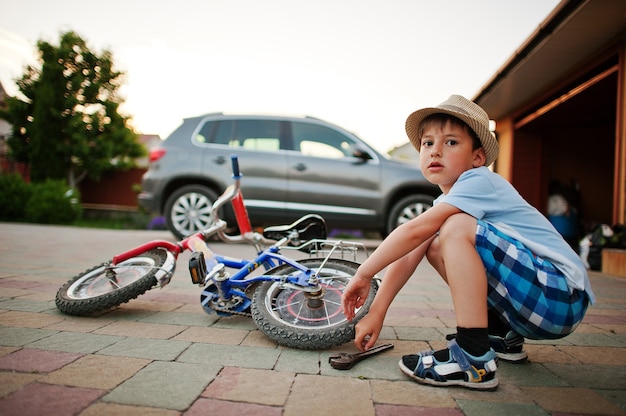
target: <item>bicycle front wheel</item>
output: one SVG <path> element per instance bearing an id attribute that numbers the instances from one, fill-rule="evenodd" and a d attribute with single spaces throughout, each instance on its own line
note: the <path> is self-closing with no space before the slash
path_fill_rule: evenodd
<path id="1" fill-rule="evenodd" d="M 158 278 L 173 271 L 175 264 L 174 255 L 163 249 L 154 249 L 124 261 L 114 266 L 107 262 L 91 268 L 71 279 L 58 290 L 55 301 L 57 308 L 65 314 L 78 316 L 91 315 L 112 308 L 135 298 L 157 285 Z"/>
<path id="2" fill-rule="evenodd" d="M 264 282 L 259 285 L 254 293 L 251 309 L 254 322 L 263 333 L 278 344 L 296 349 L 317 350 L 330 348 L 354 340 L 354 324 L 368 312 L 378 287 L 377 283 L 373 280 L 366 303 L 357 311 L 355 318 L 352 322 L 348 321 L 341 309 L 341 297 L 348 282 L 355 274 L 359 265 L 353 262 L 340 259 L 330 259 L 322 266 L 324 259 L 306 259 L 298 262 L 303 266 L 313 269 L 318 275 L 322 289 L 321 293 L 313 295 L 302 290 L 285 286 L 278 282 Z M 293 266 L 283 265 L 269 271 L 268 275 L 288 275 L 297 271 Z"/>

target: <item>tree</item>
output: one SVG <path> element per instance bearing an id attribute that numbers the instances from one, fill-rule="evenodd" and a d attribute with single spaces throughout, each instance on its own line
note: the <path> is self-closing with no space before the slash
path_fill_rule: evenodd
<path id="1" fill-rule="evenodd" d="M 137 140 L 138 136 L 129 125 L 130 117 L 120 114 L 119 106 L 123 102 L 117 93 L 124 73 L 114 70 L 112 54 L 107 50 L 98 55 L 92 52 L 80 36 L 71 31 L 61 34 L 58 47 L 40 39 L 37 44 L 41 68 L 27 66 L 21 78 L 16 81 L 19 90 L 25 99 L 9 97 L 7 109 L 2 115 L 13 127 L 13 133 L 8 142 L 14 160 L 29 163 L 31 180 L 38 183 L 46 179 L 65 179 L 73 189 L 86 175 L 98 181 L 104 171 L 114 169 L 126 169 L 134 166 L 135 159 L 146 154 L 146 150 Z"/>

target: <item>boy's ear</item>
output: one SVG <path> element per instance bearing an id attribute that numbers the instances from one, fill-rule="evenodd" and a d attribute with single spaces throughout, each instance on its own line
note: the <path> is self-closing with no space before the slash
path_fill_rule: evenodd
<path id="1" fill-rule="evenodd" d="M 479 147 L 481 148 L 475 150 L 474 153 L 473 166 L 476 167 L 480 167 L 485 165 L 486 161 L 486 155 L 483 147 Z"/>

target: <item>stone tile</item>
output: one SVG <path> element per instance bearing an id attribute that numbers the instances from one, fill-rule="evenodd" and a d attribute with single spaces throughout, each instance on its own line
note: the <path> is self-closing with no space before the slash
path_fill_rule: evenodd
<path id="1" fill-rule="evenodd" d="M 44 384 L 35 382 L 27 385 L 22 389 L 14 392 L 0 399 L 0 408 L 3 416 L 20 416 L 29 415 L 52 416 L 60 416 L 77 414 L 93 402 L 101 397 L 105 392 L 98 390 Z"/>
<path id="2" fill-rule="evenodd" d="M 565 386 L 569 385 L 566 380 L 557 376 L 543 365 L 534 363 L 514 364 L 502 362 L 498 365 L 497 375 L 501 383 L 510 383 L 519 386 Z"/>
<path id="3" fill-rule="evenodd" d="M 282 408 L 278 407 L 263 405 L 241 402 L 234 402 L 211 399 L 198 399 L 184 415 L 187 416 L 202 416 L 209 415 L 232 416 L 250 415 L 259 416 L 282 416 Z"/>
<path id="4" fill-rule="evenodd" d="M 216 320 L 220 318 L 215 314 L 210 315 L 205 313 L 199 303 L 193 302 L 188 304 L 185 304 L 174 310 L 173 312 L 179 313 L 183 313 L 196 314 L 200 316 L 205 316 L 211 323 L 206 324 L 209 325 L 214 322 L 213 317 Z"/>
<path id="5" fill-rule="evenodd" d="M 178 357 L 177 361 L 189 363 L 204 363 L 223 366 L 232 366 L 246 368 L 273 369 L 277 362 L 281 351 L 277 349 L 271 349 L 239 346 L 219 345 L 202 344 L 198 343 L 192 345 Z"/>
<path id="6" fill-rule="evenodd" d="M 47 349 L 49 350 L 82 353 L 93 353 L 100 350 L 121 340 L 123 338 L 114 336 L 84 333 L 61 332 L 31 343 L 27 345 L 32 348 Z"/>
<path id="7" fill-rule="evenodd" d="M 511 403 L 501 402 L 495 403 L 491 402 L 479 401 L 459 400 L 458 403 L 461 410 L 465 416 L 492 416 L 513 415 L 536 416 L 547 416 L 546 412 L 540 407 L 532 403 Z"/>
<path id="8" fill-rule="evenodd" d="M 623 347 L 624 345 L 620 340 L 607 334 L 598 334 L 580 333 L 574 332 L 566 337 L 566 340 L 573 345 L 582 346 L 609 347 Z"/>
<path id="9" fill-rule="evenodd" d="M 35 301 L 27 299 L 23 299 L 21 298 L 15 298 L 0 302 L 0 308 L 5 309 L 16 311 L 33 312 L 42 312 L 56 307 L 53 301 L 45 302 L 47 301 Z M 21 296 L 28 295 L 26 293 Z"/>
<path id="10" fill-rule="evenodd" d="M 11 353 L 18 350 L 20 348 L 16 347 L 6 347 L 0 346 L 0 357 Z"/>
<path id="11" fill-rule="evenodd" d="M 150 364 L 104 396 L 103 401 L 129 405 L 161 408 L 182 411 L 188 408 L 215 377 L 220 370 L 218 366 L 203 364 L 192 364 L 176 362 L 164 362 L 158 361 Z"/>
<path id="12" fill-rule="evenodd" d="M 385 317 L 385 325 L 396 327 L 428 328 L 437 328 L 446 327 L 442 320 L 438 318 L 426 317 L 415 317 L 398 316 L 394 317 Z"/>
<path id="13" fill-rule="evenodd" d="M 231 367 L 225 367 L 203 392 L 202 396 L 208 398 L 231 401 L 253 403 L 272 406 L 284 406 L 295 378 L 295 373 L 256 369 Z"/>
<path id="14" fill-rule="evenodd" d="M 626 386 L 626 372 L 624 366 L 617 366 L 609 365 L 605 366 L 593 365 L 574 365 L 576 366 L 561 364 L 546 364 L 546 367 L 555 374 L 567 382 L 570 386 L 604 389 L 618 389 Z"/>
<path id="15" fill-rule="evenodd" d="M 142 322 L 158 323 L 176 325 L 207 327 L 211 325 L 219 319 L 216 315 L 212 315 L 183 312 L 179 309 L 175 310 L 176 311 L 159 312 L 146 317 L 140 320 Z"/>
<path id="16" fill-rule="evenodd" d="M 6 288 L 15 288 L 28 289 L 39 286 L 39 284 L 35 282 L 28 281 L 7 278 L 0 280 L 0 290 L 4 290 Z"/>
<path id="17" fill-rule="evenodd" d="M 184 330 L 186 328 L 179 325 L 158 324 L 154 323 L 138 322 L 121 321 L 119 322 L 113 322 L 108 325 L 93 331 L 93 333 L 98 334 L 112 335 L 128 337 L 143 338 L 166 339 L 172 338 Z"/>
<path id="18" fill-rule="evenodd" d="M 503 380 L 499 378 L 499 385 L 496 391 L 482 391 L 463 388 L 458 388 L 450 389 L 450 395 L 457 401 L 462 400 L 471 401 L 511 403 L 522 404 L 534 404 L 534 403 L 530 396 L 518 386 Z"/>
<path id="19" fill-rule="evenodd" d="M 191 327 L 186 329 L 174 338 L 175 339 L 183 341 L 230 345 L 239 345 L 248 334 L 247 330 L 226 329 L 211 327 Z"/>
<path id="20" fill-rule="evenodd" d="M 622 335 L 626 334 L 626 325 L 624 324 L 600 324 L 598 325 L 594 325 L 606 333 L 615 334 L 622 334 Z"/>
<path id="21" fill-rule="evenodd" d="M 264 334 L 258 330 L 254 330 L 248 332 L 241 344 L 243 346 L 255 347 L 270 348 L 280 348 L 280 346 L 274 341 L 270 339 Z"/>
<path id="22" fill-rule="evenodd" d="M 103 312 L 100 316 L 101 316 L 111 321 L 140 321 L 150 316 L 154 315 L 157 311 L 143 309 L 137 308 L 124 308 L 123 310 L 121 307 L 108 311 Z"/>
<path id="23" fill-rule="evenodd" d="M 111 403 L 107 403 L 99 402 L 89 407 L 79 414 L 82 416 L 118 416 L 122 415 L 127 416 L 180 416 L 180 412 L 172 410 L 162 409 L 152 407 L 130 406 Z"/>
<path id="24" fill-rule="evenodd" d="M 385 355 L 393 356 L 397 357 L 396 364 L 403 355 L 414 354 L 426 350 L 431 349 L 431 346 L 425 341 L 403 340 L 378 340 L 377 345 L 385 343 L 392 343 L 394 346 L 394 348 L 385 352 Z M 357 352 L 356 348 L 355 350 L 347 351 L 345 352 Z"/>
<path id="25" fill-rule="evenodd" d="M 148 298 L 144 297 L 140 297 L 132 300 L 130 302 L 120 305 L 114 312 L 121 314 L 130 313 L 136 311 L 159 312 L 164 312 L 176 310 L 178 308 L 183 305 L 180 303 L 176 303 L 156 301 L 147 300 Z"/>
<path id="26" fill-rule="evenodd" d="M 30 349 L 26 348 L 4 356 L 0 357 L 0 370 L 6 370 L 30 373 L 47 373 L 58 369 L 80 358 L 81 354 L 42 350 L 36 349 Z"/>
<path id="27" fill-rule="evenodd" d="M 20 347 L 44 338 L 49 337 L 58 333 L 57 331 L 33 328 L 24 328 L 4 327 L 0 326 L 0 344 L 7 346 Z"/>
<path id="28" fill-rule="evenodd" d="M 371 395 L 369 381 L 352 378 L 318 376 L 297 374 L 291 392 L 284 407 L 283 416 L 326 416 L 330 415 L 353 416 L 375 416 L 373 401 Z"/>
<path id="29" fill-rule="evenodd" d="M 292 372 L 306 374 L 319 374 L 320 370 L 320 356 L 324 357 L 327 363 L 327 354 L 314 351 L 287 349 L 282 349 L 274 370 Z"/>
<path id="30" fill-rule="evenodd" d="M 379 335 L 379 339 L 383 340 L 383 339 L 388 341 L 385 342 L 390 342 L 394 341 L 398 339 L 398 337 L 393 327 L 388 326 L 384 325 Z"/>
<path id="31" fill-rule="evenodd" d="M 565 346 L 559 348 L 583 364 L 600 365 L 609 365 L 626 366 L 626 348 L 602 347 Z"/>
<path id="32" fill-rule="evenodd" d="M 0 314 L 0 325 L 12 327 L 42 328 L 49 326 L 62 321 L 63 317 L 31 312 L 14 311 L 10 311 L 6 313 Z"/>
<path id="33" fill-rule="evenodd" d="M 606 398 L 607 400 L 616 405 L 626 414 L 626 390 L 593 390 L 598 394 Z"/>
<path id="34" fill-rule="evenodd" d="M 450 394 L 452 389 L 446 389 L 427 386 L 411 381 L 372 380 L 371 384 L 373 400 L 375 403 L 379 403 L 408 406 L 415 406 L 423 408 L 435 409 L 440 408 L 456 408 L 456 403 Z"/>
<path id="35" fill-rule="evenodd" d="M 222 328 L 240 330 L 246 330 L 250 331 L 252 330 L 256 330 L 257 328 L 254 322 L 250 317 L 238 316 L 232 316 L 228 317 L 221 317 L 212 327 L 218 328 Z"/>
<path id="36" fill-rule="evenodd" d="M 55 299 L 55 294 L 58 287 L 56 287 L 51 291 L 36 291 L 26 295 L 20 297 L 21 300 L 25 300 L 41 302 L 45 302 L 54 303 Z"/>
<path id="37" fill-rule="evenodd" d="M 399 339 L 407 340 L 422 341 L 442 340 L 446 338 L 441 334 L 441 332 L 434 328 L 424 328 L 408 327 L 394 326 L 394 329 Z"/>
<path id="38" fill-rule="evenodd" d="M 101 349 L 99 353 L 105 355 L 124 357 L 144 358 L 151 360 L 157 360 L 168 361 L 176 359 L 183 351 L 189 347 L 190 343 L 181 341 L 173 340 L 145 339 L 141 338 L 128 338 L 120 340 L 114 344 Z"/>
<path id="39" fill-rule="evenodd" d="M 419 407 L 398 405 L 376 404 L 375 407 L 376 416 L 463 416 L 463 413 L 459 409 L 453 408 L 435 408 Z"/>
<path id="40" fill-rule="evenodd" d="M 572 348 L 567 346 L 540 345 L 530 344 L 526 344 L 523 349 L 529 354 L 528 361 L 534 363 L 551 363 L 574 364 L 579 364 L 580 361 L 566 352 L 565 348 Z"/>
<path id="41" fill-rule="evenodd" d="M 37 380 L 42 375 L 36 374 L 17 373 L 13 371 L 0 371 L 0 398 L 5 396 L 13 392 L 21 389 L 25 386 Z M 2 408 L 0 405 L 0 411 Z"/>
<path id="42" fill-rule="evenodd" d="M 151 362 L 146 359 L 141 359 L 124 357 L 120 358 L 101 355 L 86 355 L 70 364 L 41 378 L 40 381 L 51 384 L 57 384 L 103 390 L 111 390 L 127 379 L 131 377 L 138 371 Z"/>
<path id="43" fill-rule="evenodd" d="M 51 329 L 60 331 L 77 332 L 84 332 L 82 333 L 92 332 L 104 326 L 108 325 L 113 321 L 99 317 L 87 317 L 65 316 L 63 320 L 57 323 L 47 326 L 47 329 Z"/>
<path id="44" fill-rule="evenodd" d="M 523 387 L 523 390 L 529 394 L 538 405 L 549 412 L 554 412 L 574 414 L 603 415 L 623 415 L 624 413 L 619 407 L 589 389 L 579 388 L 539 387 Z"/>
<path id="45" fill-rule="evenodd" d="M 3 305 L 5 301 L 12 300 L 12 298 L 16 298 L 30 294 L 32 291 L 19 288 L 12 288 L 4 287 L 0 289 L 0 295 L 3 299 L 3 301 L 0 301 L 0 305 Z M 10 307 L 5 309 L 11 309 Z M 17 271 L 18 273 L 22 271 Z M 6 308 L 2 306 L 3 309 Z"/>
<path id="46" fill-rule="evenodd" d="M 592 324 L 582 323 L 575 329 L 575 333 L 580 334 L 593 334 L 606 333 L 607 331 L 602 329 L 600 325 Z"/>

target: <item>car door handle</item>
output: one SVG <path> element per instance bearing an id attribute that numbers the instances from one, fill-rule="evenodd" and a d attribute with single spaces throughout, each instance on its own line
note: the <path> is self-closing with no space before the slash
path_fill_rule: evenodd
<path id="1" fill-rule="evenodd" d="M 295 170 L 302 172 L 306 170 L 307 168 L 306 164 L 302 163 L 298 163 L 298 164 L 294 166 Z"/>
<path id="2" fill-rule="evenodd" d="M 216 164 L 221 165 L 227 162 L 226 158 L 222 156 L 219 156 L 215 158 L 214 161 Z"/>

